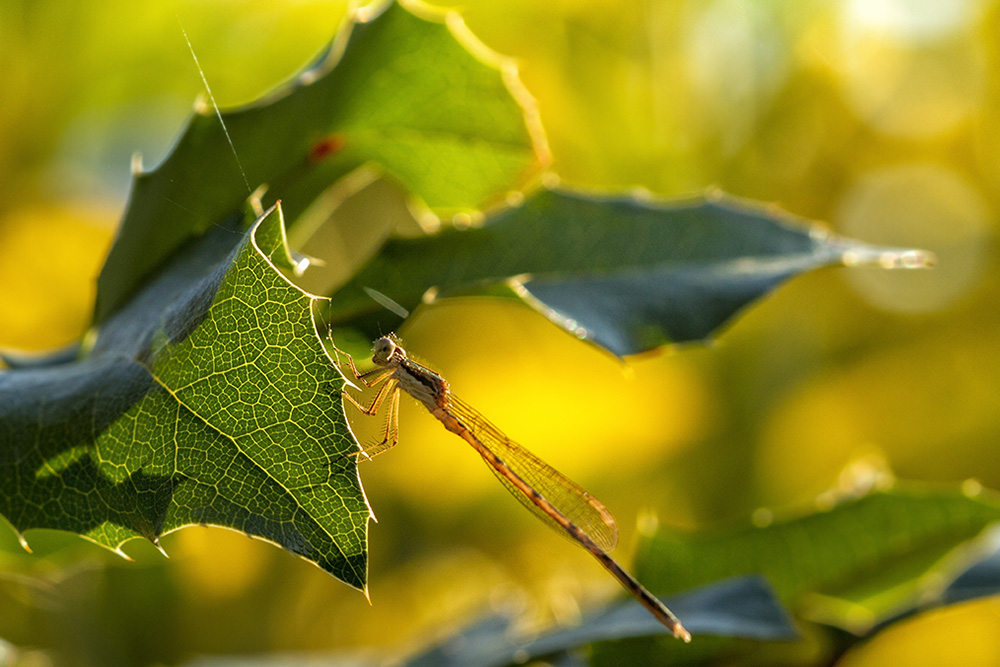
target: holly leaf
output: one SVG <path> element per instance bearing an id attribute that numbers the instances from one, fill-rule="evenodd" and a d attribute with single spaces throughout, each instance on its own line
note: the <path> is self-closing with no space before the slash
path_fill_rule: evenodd
<path id="1" fill-rule="evenodd" d="M 632 198 L 596 197 L 555 190 L 539 190 L 519 205 L 494 212 L 481 226 L 467 229 L 451 228 L 431 237 L 389 240 L 357 275 L 333 295 L 330 319 L 335 324 L 366 322 L 369 338 L 398 324 L 371 295 L 373 290 L 410 311 L 423 300 L 469 294 L 518 297 L 575 336 L 622 356 L 654 349 L 664 344 L 707 339 L 741 310 L 789 278 L 815 268 L 833 265 L 925 266 L 932 260 L 926 252 L 875 247 L 826 233 L 817 226 L 784 213 L 721 195 L 674 203 L 647 202 Z"/>
<path id="2" fill-rule="evenodd" d="M 394 3 L 374 18 L 367 8 L 355 13 L 324 55 L 282 89 L 249 106 L 222 113 L 226 134 L 213 108 L 198 108 L 167 158 L 152 171 L 136 173 L 129 202 L 121 227 L 98 281 L 97 322 L 103 322 L 184 243 L 239 212 L 250 190 L 266 183 L 269 197 L 284 200 L 287 218 L 294 221 L 328 186 L 365 163 L 374 163 L 434 209 L 444 211 L 472 209 L 500 199 L 534 170 L 539 160 L 526 122 L 524 109 L 512 95 L 500 70 L 475 58 L 443 24 L 420 19 Z"/>
<path id="3" fill-rule="evenodd" d="M 236 228 L 216 227 L 172 261 L 170 267 L 105 324 L 89 355 L 74 363 L 0 373 L 0 511 L 20 534 L 37 527 L 72 531 L 120 553 L 123 543 L 142 536 L 157 544 L 161 535 L 191 524 L 221 525 L 279 544 L 357 588 L 366 587 L 368 507 L 362 489 L 341 402 L 342 378 L 324 350 L 313 314 L 316 298 L 291 285 L 275 268 L 269 256 L 287 255 L 280 212 L 263 215 L 247 234 Z"/>
<path id="4" fill-rule="evenodd" d="M 977 552 L 955 553 L 956 549 L 981 533 L 986 527 L 1000 520 L 1000 500 L 992 493 L 969 495 L 956 491 L 903 486 L 845 500 L 827 511 L 814 512 L 761 527 L 742 526 L 728 530 L 690 535 L 662 531 L 642 542 L 637 557 L 638 576 L 653 590 L 666 592 L 680 590 L 725 577 L 760 573 L 768 578 L 780 598 L 810 620 L 823 622 L 862 634 L 883 620 L 900 616 L 927 605 L 942 595 L 941 584 L 967 568 Z"/>
<path id="5" fill-rule="evenodd" d="M 668 630 L 636 602 L 631 600 L 601 609 L 576 626 L 554 629 L 539 635 L 519 636 L 508 619 L 496 616 L 489 617 L 430 647 L 407 662 L 407 667 L 499 667 L 524 664 L 528 661 L 548 659 L 555 663 L 554 656 L 564 658 L 568 652 L 592 643 L 669 634 Z M 698 649 L 708 636 L 774 641 L 795 639 L 798 634 L 787 613 L 766 582 L 761 577 L 742 577 L 713 583 L 665 599 L 665 603 L 685 619 L 685 625 L 699 640 L 692 645 L 677 644 L 673 650 L 682 655 L 689 654 L 693 646 L 704 661 L 725 644 L 713 643 L 708 651 Z"/>
<path id="6" fill-rule="evenodd" d="M 894 488 L 847 496 L 831 507 L 832 496 L 824 496 L 823 505 L 802 514 L 769 522 L 765 514 L 758 515 L 756 524 L 692 533 L 663 530 L 642 539 L 636 557 L 636 574 L 653 590 L 665 595 L 729 577 L 764 576 L 782 603 L 803 621 L 836 627 L 839 631 L 819 640 L 814 629 L 802 641 L 812 646 L 721 644 L 714 648 L 731 661 L 767 664 L 792 662 L 805 652 L 830 665 L 847 649 L 889 625 L 924 610 L 968 598 L 996 593 L 1000 584 L 993 561 L 976 564 L 984 552 L 972 541 L 986 528 L 1000 519 L 1000 503 L 993 492 L 970 493 L 903 483 Z M 678 652 L 674 642 L 648 636 L 601 646 L 593 661 L 597 664 L 694 664 L 704 657 Z"/>

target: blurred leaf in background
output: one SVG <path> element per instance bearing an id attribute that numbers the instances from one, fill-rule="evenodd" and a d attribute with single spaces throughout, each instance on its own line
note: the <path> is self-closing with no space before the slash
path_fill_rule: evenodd
<path id="1" fill-rule="evenodd" d="M 15 0 L 0 7 L 0 48 L 4 62 L 5 103 L 0 111 L 0 174 L 2 181 L 0 203 L 0 266 L 13 280 L 3 285 L 23 288 L 5 291 L 0 320 L 0 347 L 40 350 L 74 340 L 88 325 L 94 296 L 93 283 L 127 198 L 132 154 L 141 153 L 148 165 L 162 161 L 203 87 L 180 26 L 185 28 L 220 104 L 228 106 L 248 102 L 295 73 L 330 41 L 345 14 L 346 2 L 295 2 L 276 7 L 271 3 L 224 1 L 205 8 L 195 1 L 139 6 L 115 0 L 91 8 L 59 0 L 35 3 Z M 53 272 L 72 272 L 74 278 L 51 283 Z M 81 291 L 70 303 L 67 294 Z"/>
<path id="2" fill-rule="evenodd" d="M 798 279 L 750 312 L 709 349 L 690 348 L 618 362 L 571 339 L 528 310 L 510 303 L 454 302 L 419 309 L 404 333 L 408 343 L 499 425 L 603 499 L 620 519 L 626 562 L 637 516 L 683 529 L 749 516 L 757 507 L 803 503 L 828 488 L 858 459 L 916 481 L 959 482 L 973 476 L 999 489 L 1000 381 L 997 238 L 1000 126 L 1000 8 L 994 0 L 912 3 L 895 0 L 784 3 L 739 0 L 621 3 L 468 0 L 458 7 L 467 30 L 492 50 L 517 59 L 521 80 L 537 103 L 557 174 L 568 184 L 611 190 L 640 187 L 660 195 L 692 194 L 712 185 L 751 199 L 774 201 L 798 215 L 829 221 L 834 231 L 875 243 L 928 248 L 938 254 L 939 268 L 927 273 L 824 272 Z M 188 529 L 164 538 L 169 563 L 145 544 L 128 545 L 137 563 L 124 563 L 71 536 L 49 535 L 32 540 L 36 555 L 23 554 L 12 531 L 0 531 L 0 637 L 70 664 L 177 662 L 191 655 L 370 648 L 396 654 L 465 623 L 487 605 L 520 607 L 538 621 L 578 619 L 581 607 L 616 591 L 584 553 L 576 554 L 515 506 L 476 460 L 415 405 L 402 405 L 401 446 L 361 470 L 379 524 L 371 528 L 372 605 L 322 572 L 262 543 L 216 529 Z M 0 81 L 6 94 L 0 118 L 0 348 L 40 349 L 72 341 L 84 332 L 93 304 L 93 283 L 124 205 L 132 152 L 154 165 L 165 153 L 203 87 L 179 28 L 181 19 L 220 106 L 246 102 L 293 74 L 326 45 L 347 10 L 343 2 L 129 4 L 117 1 L 86 6 L 52 0 L 0 3 Z M 940 657 L 938 664 L 994 664 L 999 660 L 997 600 L 987 599 L 916 617 L 852 651 L 844 664 L 872 665 L 909 656 Z"/>

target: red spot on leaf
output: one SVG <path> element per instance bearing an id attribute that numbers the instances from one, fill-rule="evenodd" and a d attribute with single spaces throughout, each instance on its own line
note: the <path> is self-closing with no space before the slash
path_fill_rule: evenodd
<path id="1" fill-rule="evenodd" d="M 331 155 L 341 150 L 345 144 L 344 139 L 339 135 L 332 135 L 319 141 L 312 146 L 309 151 L 308 158 L 311 163 L 317 163 L 325 159 Z"/>

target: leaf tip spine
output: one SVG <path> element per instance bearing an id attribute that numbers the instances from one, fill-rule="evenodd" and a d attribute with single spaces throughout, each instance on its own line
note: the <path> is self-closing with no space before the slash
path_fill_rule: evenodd
<path id="1" fill-rule="evenodd" d="M 143 171 L 143 161 L 141 152 L 137 151 L 132 154 L 130 166 L 130 171 L 133 176 L 139 176 Z"/>
<path id="2" fill-rule="evenodd" d="M 152 541 L 154 546 L 161 555 L 166 558 L 170 558 L 169 554 L 167 553 L 160 543 L 158 535 Z"/>

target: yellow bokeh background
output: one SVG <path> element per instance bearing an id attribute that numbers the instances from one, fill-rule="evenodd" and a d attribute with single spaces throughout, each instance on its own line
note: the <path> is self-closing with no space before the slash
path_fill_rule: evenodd
<path id="1" fill-rule="evenodd" d="M 517 63 L 520 79 L 537 103 L 555 171 L 568 186 L 679 197 L 715 187 L 822 221 L 836 232 L 874 243 L 927 248 L 940 259 L 934 271 L 824 270 L 796 279 L 746 313 L 709 346 L 685 346 L 621 362 L 560 332 L 524 306 L 467 299 L 420 308 L 401 333 L 409 350 L 447 377 L 457 392 L 515 438 L 600 497 L 616 514 L 622 533 L 620 558 L 628 563 L 640 518 L 687 529 L 747 518 L 757 507 L 795 506 L 832 487 L 853 463 L 874 461 L 902 478 L 954 484 L 973 478 L 1000 489 L 1000 309 L 997 255 L 1000 125 L 1000 7 L 992 0 L 917 3 L 889 0 L 784 3 L 747 0 L 615 2 L 470 0 L 454 5 L 468 34 Z M 362 467 L 362 478 L 378 523 L 370 525 L 370 605 L 363 595 L 279 549 L 228 530 L 192 527 L 163 538 L 168 561 L 147 543 L 127 544 L 130 563 L 74 538 L 50 533 L 28 534 L 36 555 L 23 554 L 12 531 L 0 527 L 0 640 L 0 657 L 32 664 L 172 664 L 203 654 L 314 651 L 380 656 L 405 654 L 493 609 L 515 610 L 525 624 L 570 621 L 618 590 L 588 555 L 550 532 L 512 500 L 472 452 L 416 405 L 403 403 L 399 447 Z M 163 158 L 202 87 L 182 26 L 222 107 L 247 102 L 287 78 L 324 46 L 347 10 L 343 1 L 124 3 L 73 4 L 60 0 L 0 2 L 0 349 L 35 353 L 70 343 L 86 332 L 96 277 L 127 197 L 130 156 L 140 150 L 148 167 Z M 1000 664 L 996 600 L 984 600 L 918 616 L 851 650 L 845 665 Z M 351 418 L 362 439 L 380 426 Z"/>

